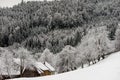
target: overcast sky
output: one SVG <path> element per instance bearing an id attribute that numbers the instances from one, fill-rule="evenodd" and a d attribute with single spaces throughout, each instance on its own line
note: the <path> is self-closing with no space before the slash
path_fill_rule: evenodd
<path id="1" fill-rule="evenodd" d="M 0 0 L 0 7 L 12 7 L 12 6 L 17 4 L 21 2 L 21 0 Z M 44 1 L 42 0 L 23 0 L 26 1 Z M 50 1 L 51 0 L 49 0 L 49 1 Z"/>

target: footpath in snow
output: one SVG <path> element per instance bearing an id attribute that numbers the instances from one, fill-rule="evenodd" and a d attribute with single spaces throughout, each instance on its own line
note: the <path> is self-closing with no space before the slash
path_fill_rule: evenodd
<path id="1" fill-rule="evenodd" d="M 31 78 L 26 78 L 12 79 L 13 80 L 120 80 L 120 52 L 115 52 L 117 53 L 114 53 L 109 56 L 105 59 L 101 61 L 96 64 L 89 67 L 83 68 L 84 69 L 80 69 L 73 71 L 69 72 L 56 75 L 48 76 L 41 77 Z"/>

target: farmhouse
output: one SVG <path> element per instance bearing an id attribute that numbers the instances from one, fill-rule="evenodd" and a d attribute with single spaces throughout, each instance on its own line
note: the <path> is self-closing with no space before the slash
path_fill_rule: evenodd
<path id="1" fill-rule="evenodd" d="M 24 68 L 22 73 L 21 76 L 22 77 L 33 77 L 42 76 L 51 75 L 55 73 L 55 70 L 49 63 L 45 62 L 44 64 L 40 62 L 37 62 L 34 64 L 29 65 Z"/>
<path id="2" fill-rule="evenodd" d="M 55 74 L 55 69 L 47 62 L 41 63 L 43 62 L 34 62 L 36 63 L 29 64 L 25 66 L 22 66 L 22 73 L 19 75 L 22 77 L 33 77 L 42 76 L 51 75 Z M 14 59 L 15 63 L 18 64 L 19 68 L 18 67 L 19 71 L 21 70 L 20 67 L 21 69 L 20 65 L 21 67 L 20 60 L 21 59 Z"/>

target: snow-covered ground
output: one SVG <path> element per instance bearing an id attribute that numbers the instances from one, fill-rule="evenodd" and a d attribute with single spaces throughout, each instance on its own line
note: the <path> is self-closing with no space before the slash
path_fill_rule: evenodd
<path id="1" fill-rule="evenodd" d="M 61 74 L 56 75 L 48 76 L 33 78 L 28 78 L 12 79 L 13 80 L 120 80 L 120 52 L 117 52 L 111 55 L 105 59 L 101 61 L 96 64 L 89 67 L 83 68 L 85 69 L 80 69 L 73 71 Z"/>

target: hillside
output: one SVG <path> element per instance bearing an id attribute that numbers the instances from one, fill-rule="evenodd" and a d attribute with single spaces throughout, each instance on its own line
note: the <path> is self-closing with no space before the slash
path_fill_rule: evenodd
<path id="1" fill-rule="evenodd" d="M 61 74 L 50 76 L 41 77 L 35 78 L 28 78 L 14 79 L 11 80 L 15 80 L 81 80 L 79 79 L 84 80 L 120 80 L 120 75 L 119 77 L 120 73 L 120 52 L 117 52 L 109 56 L 105 59 L 96 64 L 89 67 L 83 68 L 85 69 L 80 69 L 73 71 Z"/>
<path id="2" fill-rule="evenodd" d="M 108 68 L 107 70 L 108 65 L 103 65 L 104 63 L 107 64 L 111 64 L 110 69 L 113 66 L 111 62 L 112 60 L 109 56 L 106 60 L 106 55 L 116 51 L 120 51 L 120 0 L 60 0 L 46 1 L 48 0 L 40 1 L 32 1 L 24 2 L 24 0 L 20 3 L 10 8 L 0 8 L 0 61 L 4 63 L 3 64 L 0 68 L 1 76 L 5 79 L 2 73 L 6 72 L 8 77 L 12 79 L 11 75 L 14 74 L 11 72 L 15 69 L 16 71 L 21 71 L 21 73 L 18 77 L 22 77 L 22 64 L 23 68 L 35 62 L 43 62 L 41 63 L 47 62 L 56 69 L 56 74 L 59 74 L 54 76 L 56 77 L 56 78 L 60 76 L 61 78 L 66 77 L 69 75 L 75 75 L 72 77 L 78 78 L 79 75 L 85 80 L 84 77 L 86 76 L 92 78 L 97 77 L 93 75 L 92 76 L 92 71 L 96 71 L 95 75 L 96 74 L 98 73 L 98 77 L 101 75 L 105 77 L 108 76 L 101 73 L 105 73 L 104 69 L 101 67 L 104 67 L 106 71 L 106 74 L 110 74 Z M 18 59 L 19 57 L 21 61 L 20 65 L 21 69 L 16 68 L 16 63 L 13 63 L 14 58 Z M 114 64 L 115 67 L 120 64 Z M 86 65 L 91 67 L 85 68 Z M 64 72 L 74 71 L 69 73 Z M 64 73 L 65 76 L 59 73 Z M 28 75 L 32 78 L 34 76 Z M 82 69 L 77 69 L 81 67 Z M 113 61 L 114 61 L 114 57 L 113 56 Z M 50 78 L 52 79 L 52 75 Z M 48 78 L 50 77 L 46 77 L 44 78 Z M 95 66 L 90 66 L 93 65 Z M 32 71 L 31 74 L 33 73 Z M 38 76 L 40 75 L 35 75 Z"/>
<path id="3" fill-rule="evenodd" d="M 120 1 L 118 0 L 91 0 L 93 1 L 87 0 L 75 0 L 77 1 L 71 0 L 57 0 L 48 2 L 44 1 L 40 1 L 24 2 L 14 6 L 11 8 L 0 8 L 0 33 L 0 47 L 6 47 L 16 44 L 14 43 L 18 43 L 26 48 L 35 52 L 42 52 L 46 47 L 50 49 L 51 52 L 56 53 L 60 52 L 65 45 L 70 45 L 75 46 L 79 43 L 81 43 L 81 37 L 88 33 L 89 28 L 98 27 L 100 27 L 97 25 L 105 25 L 108 27 L 109 35 L 110 39 L 114 40 L 115 33 L 116 29 L 116 23 L 120 21 L 119 20 L 120 14 L 119 15 L 120 10 L 119 5 Z M 59 37 L 59 33 L 63 33 L 60 35 Z M 56 50 L 53 49 L 56 48 Z M 69 35 L 67 34 L 70 33 Z"/>

